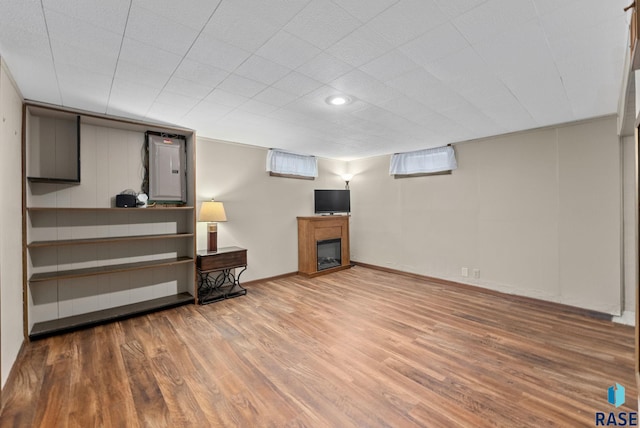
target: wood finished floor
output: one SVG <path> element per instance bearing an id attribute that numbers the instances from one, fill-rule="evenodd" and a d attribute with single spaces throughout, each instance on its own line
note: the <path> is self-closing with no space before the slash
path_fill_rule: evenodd
<path id="1" fill-rule="evenodd" d="M 253 285 L 246 296 L 205 306 L 191 305 L 31 343 L 24 348 L 22 357 L 3 393 L 0 427 L 203 427 L 207 426 L 250 427 L 403 427 L 407 426 L 456 427 L 594 426 L 595 411 L 636 411 L 633 328 L 550 309 L 546 306 L 439 285 L 360 267 L 308 280 L 297 276 Z M 626 386 L 627 403 L 617 410 L 607 403 L 607 388 L 616 382 Z"/>

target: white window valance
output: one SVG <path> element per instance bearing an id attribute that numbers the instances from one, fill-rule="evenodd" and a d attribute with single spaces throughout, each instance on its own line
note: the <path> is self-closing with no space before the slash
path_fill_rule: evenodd
<path id="1" fill-rule="evenodd" d="M 396 153 L 391 157 L 389 175 L 400 175 L 421 174 L 434 173 L 453 170 L 457 168 L 457 164 L 453 147 L 449 146 L 435 148 L 403 153 Z"/>
<path id="2" fill-rule="evenodd" d="M 269 149 L 266 160 L 266 171 L 277 174 L 297 176 L 308 177 L 318 177 L 317 158 L 313 156 L 296 154 L 276 149 Z"/>

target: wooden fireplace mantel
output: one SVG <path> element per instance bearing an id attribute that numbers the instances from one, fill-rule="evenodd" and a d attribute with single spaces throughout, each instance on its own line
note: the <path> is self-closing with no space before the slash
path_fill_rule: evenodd
<path id="1" fill-rule="evenodd" d="M 297 217 L 298 225 L 298 273 L 307 276 L 311 277 L 346 269 L 351 267 L 350 262 L 349 239 L 349 221 L 350 217 L 347 215 L 327 215 L 324 216 Z M 341 239 L 341 265 L 319 271 L 318 269 L 317 242 L 332 239 Z"/>

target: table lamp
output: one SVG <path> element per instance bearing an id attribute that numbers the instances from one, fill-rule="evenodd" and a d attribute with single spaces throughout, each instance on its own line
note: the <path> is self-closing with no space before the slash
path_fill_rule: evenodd
<path id="1" fill-rule="evenodd" d="M 227 221 L 223 203 L 212 200 L 210 201 L 203 202 L 200 212 L 198 221 L 203 222 L 208 222 L 208 239 L 207 252 L 217 252 L 217 222 L 223 222 Z"/>

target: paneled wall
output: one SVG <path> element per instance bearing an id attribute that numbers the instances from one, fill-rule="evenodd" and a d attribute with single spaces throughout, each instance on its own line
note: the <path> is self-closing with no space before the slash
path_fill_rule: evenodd
<path id="1" fill-rule="evenodd" d="M 459 168 L 452 175 L 401 179 L 388 176 L 389 155 L 350 162 L 349 169 L 355 175 L 352 181 L 352 260 L 480 286 L 495 290 L 554 301 L 618 315 L 622 309 L 622 241 L 621 156 L 615 116 L 590 121 L 497 137 L 455 145 Z M 462 276 L 462 267 L 468 268 L 469 276 Z"/>

